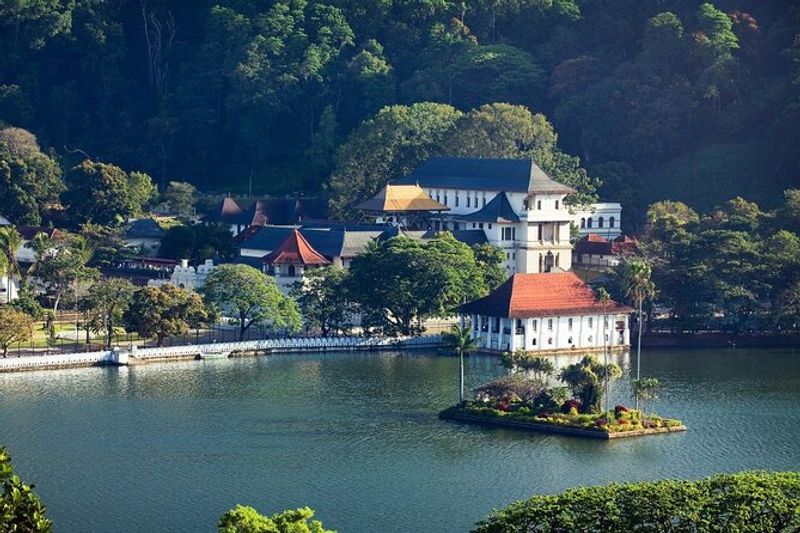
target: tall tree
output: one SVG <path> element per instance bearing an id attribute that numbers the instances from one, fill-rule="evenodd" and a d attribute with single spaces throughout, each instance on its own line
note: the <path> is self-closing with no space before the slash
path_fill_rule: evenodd
<path id="1" fill-rule="evenodd" d="M 345 269 L 335 266 L 328 266 L 315 269 L 306 272 L 302 281 L 297 282 L 289 295 L 297 302 L 306 329 L 319 332 L 324 336 L 334 333 L 347 332 L 352 326 L 357 310 L 348 290 L 348 273 Z"/>
<path id="2" fill-rule="evenodd" d="M 7 357 L 8 350 L 13 344 L 24 342 L 32 338 L 34 319 L 28 314 L 6 305 L 0 305 L 0 348 L 3 358 Z M 1 513 L 0 517 L 4 517 Z"/>
<path id="3" fill-rule="evenodd" d="M 163 346 L 164 340 L 170 336 L 186 335 L 191 327 L 206 322 L 208 318 L 208 313 L 200 296 L 193 292 L 168 284 L 160 287 L 147 287 L 135 292 L 128 308 L 123 315 L 123 320 L 128 331 L 134 331 L 146 338 L 155 337 L 158 346 Z"/>
<path id="4" fill-rule="evenodd" d="M 162 199 L 168 203 L 171 211 L 181 217 L 187 218 L 193 214 L 197 198 L 197 189 L 191 183 L 176 181 L 171 181 L 162 195 Z"/>
<path id="5" fill-rule="evenodd" d="M 476 341 L 472 337 L 472 328 L 470 324 L 465 324 L 464 326 L 456 325 L 452 326 L 451 330 L 442 334 L 442 340 L 445 345 L 459 355 L 459 401 L 461 405 L 465 400 L 465 371 L 464 358 L 465 354 L 474 351 L 477 347 Z"/>
<path id="6" fill-rule="evenodd" d="M 95 330 L 105 332 L 105 346 L 110 349 L 116 327 L 121 324 L 125 313 L 129 307 L 135 291 L 133 284 L 126 279 L 118 278 L 104 278 L 95 283 L 90 287 L 86 298 L 86 302 L 89 313 L 89 321 Z"/>
<path id="7" fill-rule="evenodd" d="M 244 339 L 245 332 L 252 326 L 257 325 L 275 331 L 281 330 L 296 331 L 300 328 L 301 319 L 296 302 L 292 299 L 281 294 L 273 278 L 248 265 L 234 264 L 217 266 L 207 278 L 202 289 L 207 304 L 238 320 L 240 340 Z"/>
<path id="8" fill-rule="evenodd" d="M 155 196 L 156 190 L 149 177 L 145 174 L 134 172 L 129 174 L 114 165 L 86 160 L 72 168 L 65 177 L 69 187 L 62 196 L 62 200 L 66 204 L 67 212 L 72 220 L 78 224 L 89 222 L 108 225 L 119 224 L 127 218 L 141 213 L 143 206 Z"/>
<path id="9" fill-rule="evenodd" d="M 6 286 L 7 292 L 7 299 L 6 303 L 10 303 L 11 299 L 11 283 L 14 278 L 22 280 L 23 274 L 17 259 L 17 254 L 23 243 L 22 237 L 19 233 L 13 226 L 5 227 L 0 227 L 0 275 L 4 275 L 7 280 Z"/>
<path id="10" fill-rule="evenodd" d="M 625 294 L 634 304 L 637 309 L 637 367 L 636 380 L 640 379 L 641 369 L 641 341 L 643 326 L 643 305 L 646 300 L 652 299 L 655 295 L 655 286 L 651 279 L 652 271 L 650 264 L 643 259 L 634 257 L 622 263 L 622 283 Z M 637 409 L 638 407 L 638 397 L 637 399 Z"/>

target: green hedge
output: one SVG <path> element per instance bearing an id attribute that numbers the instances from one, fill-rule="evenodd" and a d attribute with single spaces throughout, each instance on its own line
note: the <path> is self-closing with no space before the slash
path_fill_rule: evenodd
<path id="1" fill-rule="evenodd" d="M 478 523 L 475 532 L 482 533 L 540 532 L 547 533 L 581 531 L 616 532 L 628 531 L 651 532 L 800 532 L 800 473 L 745 472 L 732 475 L 720 475 L 696 481 L 665 481 L 617 484 L 604 486 L 575 488 L 558 495 L 537 496 L 525 501 L 517 502 Z"/>

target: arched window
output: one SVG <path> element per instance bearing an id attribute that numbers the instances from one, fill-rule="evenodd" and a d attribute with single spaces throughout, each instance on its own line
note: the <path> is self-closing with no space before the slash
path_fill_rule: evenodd
<path id="1" fill-rule="evenodd" d="M 609 220 L 609 226 L 610 228 L 614 228 L 615 226 L 615 217 L 611 216 Z"/>
<path id="2" fill-rule="evenodd" d="M 593 222 L 591 216 L 587 221 L 587 226 L 590 230 L 593 226 Z"/>
<path id="3" fill-rule="evenodd" d="M 599 228 L 603 228 L 604 226 L 604 217 L 600 216 L 598 220 L 598 226 Z"/>
<path id="4" fill-rule="evenodd" d="M 296 275 L 296 269 L 295 265 L 289 265 L 288 268 L 288 275 L 291 277 L 295 277 Z"/>
<path id="5" fill-rule="evenodd" d="M 586 227 L 586 220 L 585 218 L 581 218 L 580 223 L 580 228 L 583 229 Z"/>

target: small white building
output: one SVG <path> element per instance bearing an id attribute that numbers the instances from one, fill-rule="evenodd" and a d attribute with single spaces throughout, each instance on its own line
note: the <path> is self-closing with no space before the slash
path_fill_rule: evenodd
<path id="1" fill-rule="evenodd" d="M 514 275 L 487 296 L 464 305 L 461 309 L 461 316 L 471 323 L 472 335 L 476 340 L 480 350 L 498 352 L 522 350 L 530 352 L 569 352 L 590 353 L 610 349 L 616 351 L 629 348 L 629 316 L 633 309 L 610 300 L 602 302 L 597 300 L 592 289 L 572 273 L 536 273 Z"/>
<path id="2" fill-rule="evenodd" d="M 204 263 L 195 267 L 189 266 L 188 260 L 183 259 L 180 264 L 175 267 L 169 279 L 149 279 L 147 285 L 158 287 L 169 284 L 192 291 L 200 289 L 204 284 L 207 277 L 216 267 L 211 259 L 206 260 Z"/>
<path id="3" fill-rule="evenodd" d="M 311 246 L 296 227 L 278 248 L 261 258 L 263 265 L 262 270 L 275 278 L 276 284 L 283 294 L 288 294 L 297 282 L 302 280 L 307 271 L 331 264 L 329 260 Z"/>
<path id="4" fill-rule="evenodd" d="M 584 208 L 572 209 L 572 222 L 579 230 L 581 238 L 590 234 L 597 234 L 609 240 L 613 240 L 621 235 L 621 216 L 622 208 L 620 203 L 608 202 L 594 203 Z"/>

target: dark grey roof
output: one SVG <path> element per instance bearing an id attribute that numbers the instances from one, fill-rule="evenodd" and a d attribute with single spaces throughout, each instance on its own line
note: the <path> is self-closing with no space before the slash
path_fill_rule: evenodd
<path id="1" fill-rule="evenodd" d="M 336 257 L 352 257 L 363 251 L 370 241 L 378 237 L 385 228 L 374 229 L 370 225 L 363 229 L 350 227 L 303 227 L 298 228 L 301 234 L 316 251 L 329 259 Z M 262 226 L 252 236 L 237 245 L 241 248 L 263 250 L 265 255 L 279 247 L 293 230 L 295 226 Z"/>
<path id="2" fill-rule="evenodd" d="M 472 222 L 504 222 L 508 223 L 515 222 L 519 222 L 520 218 L 514 211 L 509 202 L 505 192 L 502 192 L 498 194 L 489 202 L 478 211 L 465 215 L 459 216 L 457 219 Z"/>
<path id="3" fill-rule="evenodd" d="M 457 240 L 470 246 L 484 244 L 489 242 L 483 229 L 457 230 L 451 231 L 456 239 Z"/>
<path id="4" fill-rule="evenodd" d="M 164 229 L 156 222 L 150 218 L 143 218 L 131 222 L 127 225 L 123 236 L 128 239 L 142 239 L 144 238 L 159 239 L 163 237 L 165 233 Z"/>
<path id="5" fill-rule="evenodd" d="M 555 181 L 531 160 L 513 159 L 438 157 L 434 157 L 427 160 L 411 174 L 394 181 L 395 184 L 418 184 L 423 187 L 433 187 L 476 190 L 568 194 L 576 191 L 572 188 Z"/>

